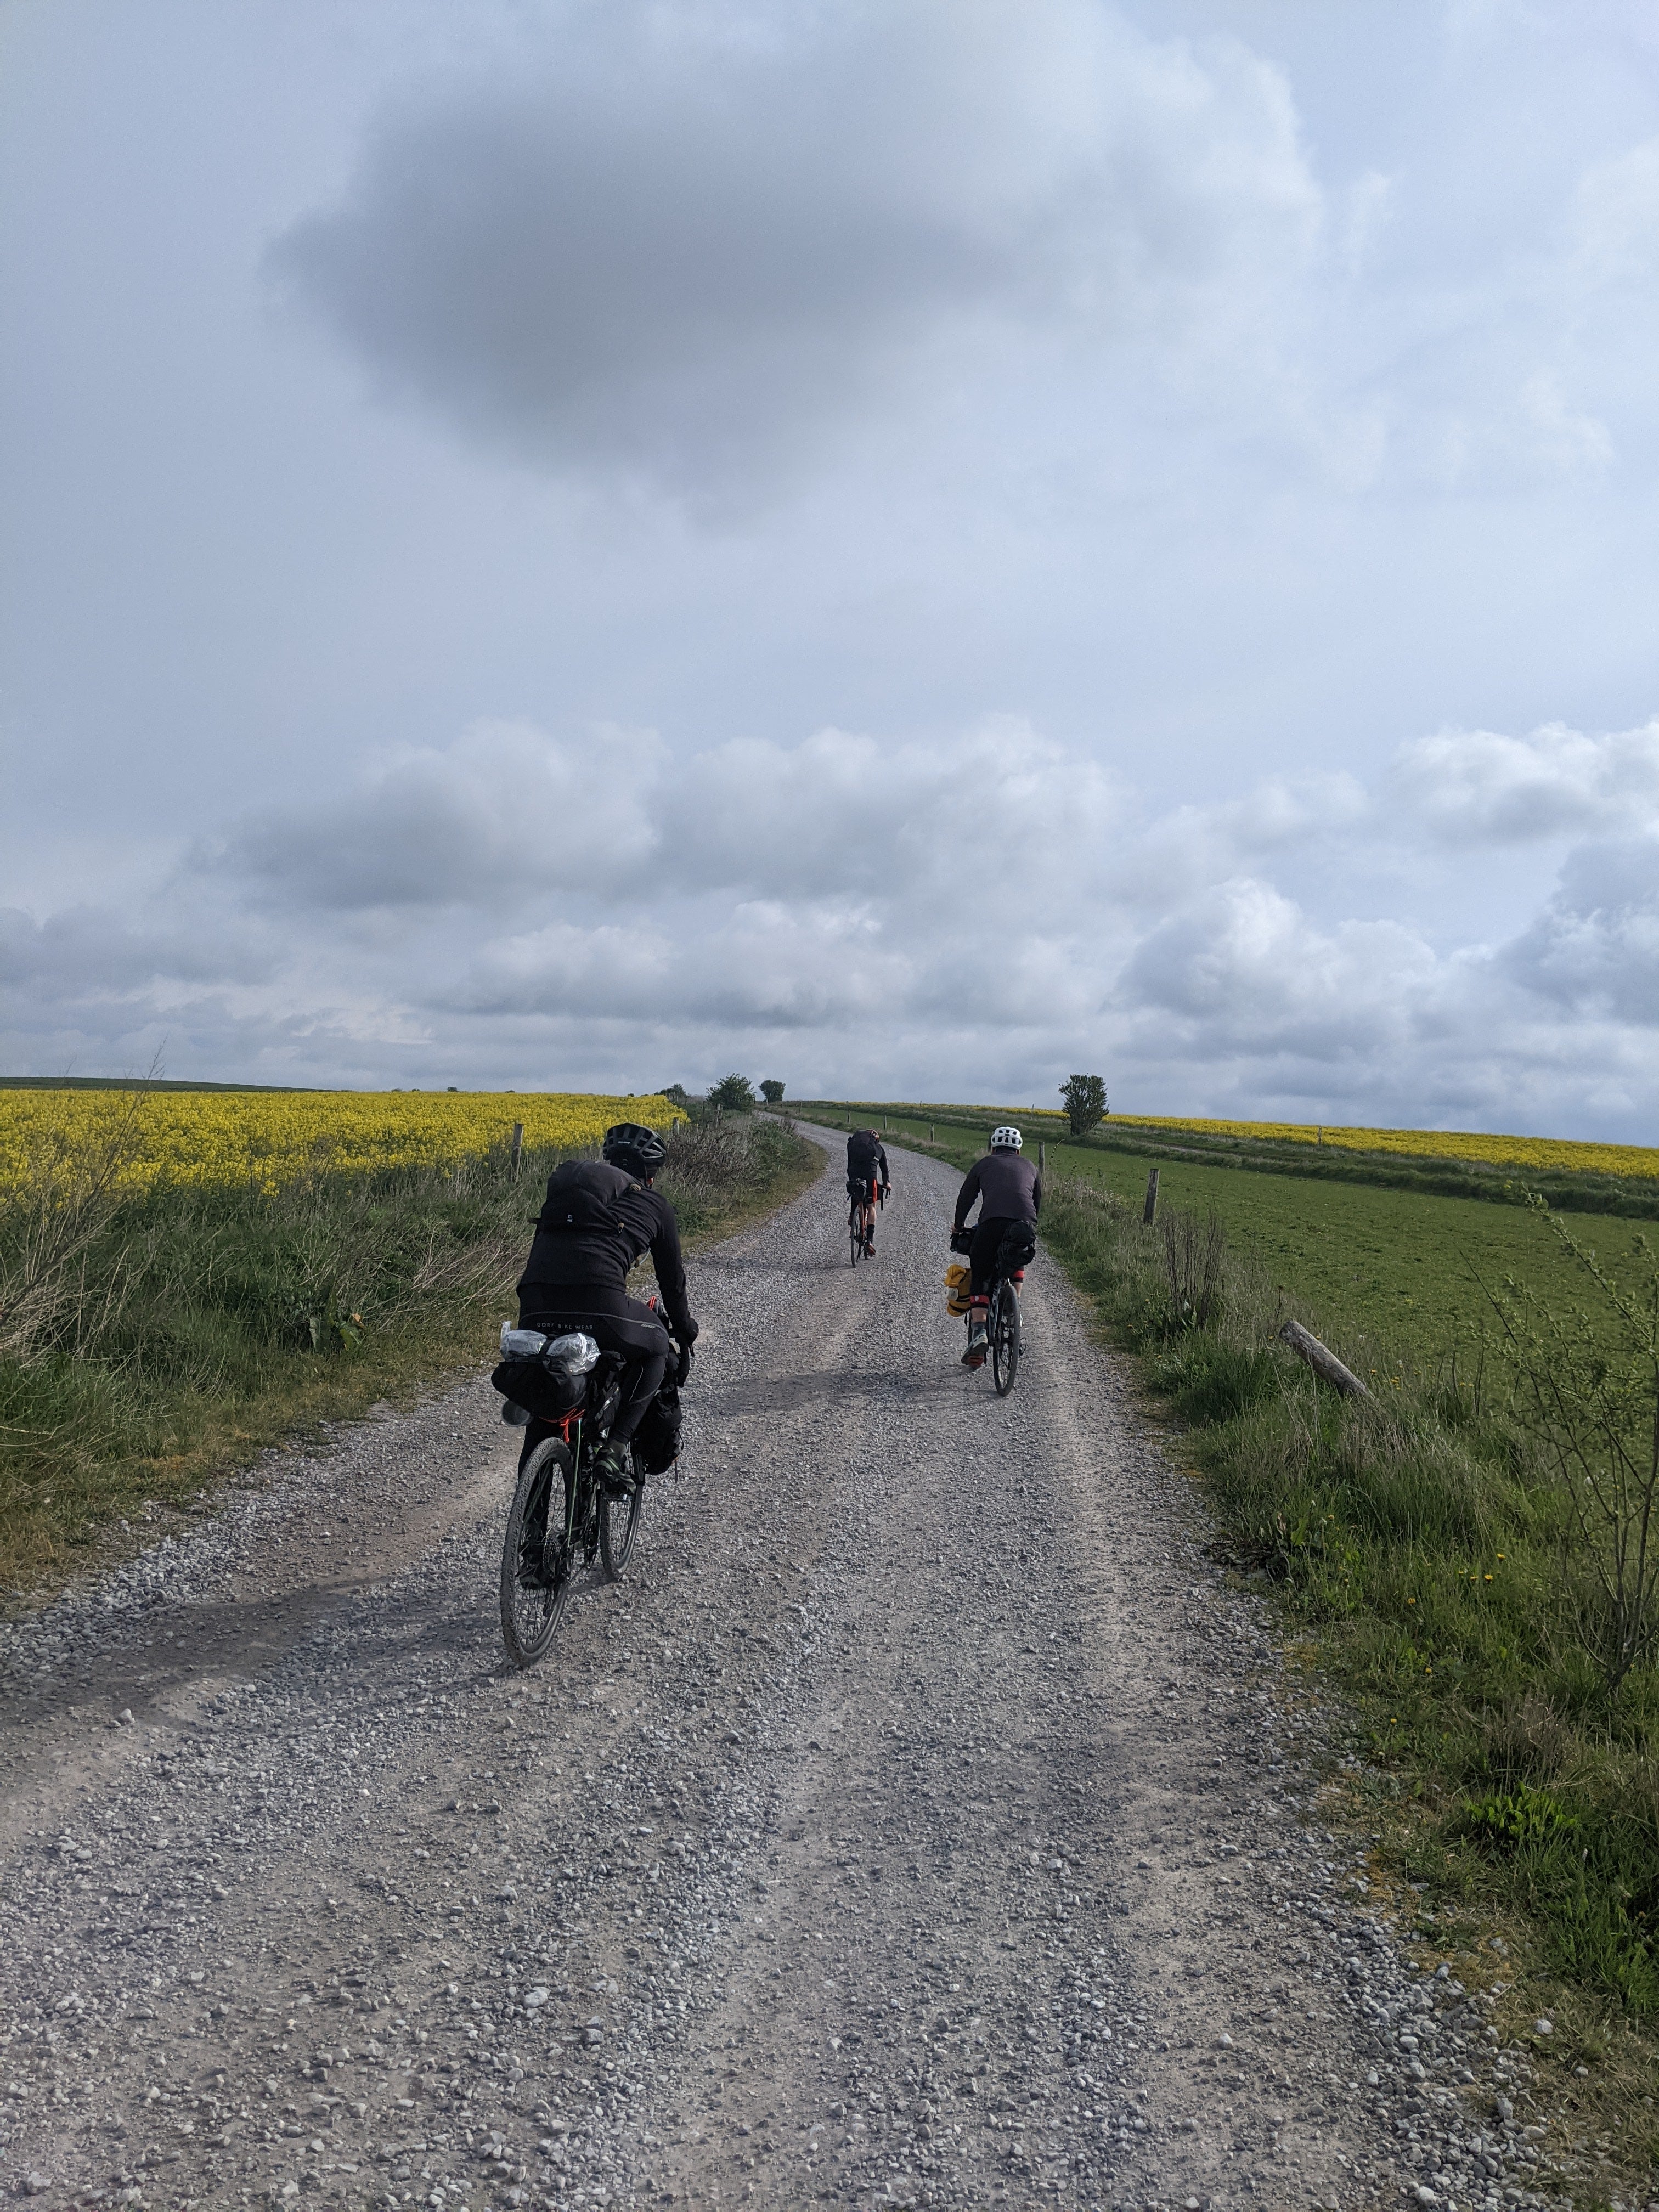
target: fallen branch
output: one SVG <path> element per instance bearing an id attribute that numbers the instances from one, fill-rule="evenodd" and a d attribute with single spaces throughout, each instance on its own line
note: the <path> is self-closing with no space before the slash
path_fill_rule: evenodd
<path id="1" fill-rule="evenodd" d="M 1316 1373 L 1345 1395 L 1369 1396 L 1366 1385 L 1316 1338 L 1294 1320 L 1287 1320 L 1278 1332 L 1280 1339 L 1313 1369 Z"/>

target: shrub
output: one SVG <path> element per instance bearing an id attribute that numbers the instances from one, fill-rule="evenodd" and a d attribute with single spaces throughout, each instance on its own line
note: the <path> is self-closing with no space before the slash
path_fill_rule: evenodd
<path id="1" fill-rule="evenodd" d="M 708 1103 L 710 1107 L 730 1112 L 747 1113 L 754 1109 L 756 1103 L 755 1093 L 749 1079 L 740 1074 L 733 1073 L 728 1075 L 711 1088 L 708 1094 Z"/>

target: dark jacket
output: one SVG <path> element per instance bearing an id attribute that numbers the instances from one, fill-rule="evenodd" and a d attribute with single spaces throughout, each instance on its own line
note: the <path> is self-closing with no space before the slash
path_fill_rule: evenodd
<path id="1" fill-rule="evenodd" d="M 1038 1218 L 1042 1193 L 1041 1179 L 1035 1166 L 1018 1152 L 1002 1150 L 989 1152 L 972 1166 L 963 1183 L 956 1205 L 954 1227 L 961 1230 L 976 1197 L 981 1202 L 981 1221 L 994 1218 L 1018 1219 L 1035 1224 Z"/>
<path id="2" fill-rule="evenodd" d="M 665 1312 L 677 1338 L 687 1344 L 697 1333 L 690 1312 L 676 1218 L 666 1199 L 605 1162 L 587 1160 L 562 1163 L 549 1180 L 547 1195 L 518 1293 L 522 1304 L 579 1311 L 585 1292 L 602 1292 L 608 1300 L 625 1296 L 629 1271 L 647 1249 L 651 1255 Z"/>
<path id="3" fill-rule="evenodd" d="M 855 1131 L 848 1139 L 848 1173 L 849 1177 L 868 1181 L 874 1178 L 885 1184 L 890 1182 L 884 1148 L 872 1131 Z"/>

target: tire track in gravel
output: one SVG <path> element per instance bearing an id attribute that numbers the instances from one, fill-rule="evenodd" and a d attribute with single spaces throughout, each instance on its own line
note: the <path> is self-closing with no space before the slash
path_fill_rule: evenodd
<path id="1" fill-rule="evenodd" d="M 731 2205 L 1357 2206 L 1407 2185 L 1421 2202 L 1487 2207 L 1528 2160 L 1512 2125 L 1461 2118 L 1451 2084 L 1482 2032 L 1457 1986 L 1410 1986 L 1379 1925 L 1335 1901 L 1334 1842 L 1314 1826 L 1272 1645 L 1255 1607 L 1222 1590 L 1189 1491 L 1136 1420 L 1121 1367 L 1090 1346 L 1076 1301 L 1042 1260 L 1026 1286 L 1027 1358 L 1010 1401 L 963 1370 L 939 1285 L 953 1174 L 905 1155 L 873 1264 L 848 1268 L 838 1175 L 693 1266 L 694 1304 L 705 1322 L 681 1471 L 652 1486 L 635 1567 L 574 1601 L 550 1661 L 521 1678 L 501 1664 L 493 1587 L 516 1443 L 479 1382 L 404 1417 L 342 1431 L 327 1455 L 282 1457 L 198 1534 L 79 1592 L 4 1638 L 9 1760 L 0 1955 L 0 2179 L 48 2204 Z"/>

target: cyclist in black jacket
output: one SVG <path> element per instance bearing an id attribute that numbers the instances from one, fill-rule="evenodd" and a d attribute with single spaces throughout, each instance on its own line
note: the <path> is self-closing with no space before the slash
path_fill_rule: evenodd
<path id="1" fill-rule="evenodd" d="M 1041 1178 L 1034 1165 L 1022 1157 L 1023 1136 L 1018 1127 L 1003 1125 L 992 1132 L 989 1152 L 970 1169 L 957 1195 L 953 1231 L 960 1232 L 976 1198 L 981 1206 L 969 1254 L 969 1342 L 962 1364 L 972 1367 L 982 1367 L 987 1353 L 989 1296 L 999 1254 L 1007 1231 L 1021 1222 L 1035 1229 L 1042 1199 Z"/>
<path id="2" fill-rule="evenodd" d="M 860 1207 L 866 1252 L 873 1256 L 876 1201 L 878 1193 L 884 1197 L 891 1190 L 886 1154 L 878 1135 L 873 1128 L 864 1128 L 853 1132 L 848 1139 L 848 1192 Z"/>
<path id="3" fill-rule="evenodd" d="M 652 1186 L 666 1153 L 661 1137 L 647 1127 L 623 1123 L 606 1131 L 602 1161 L 562 1162 L 551 1176 L 526 1269 L 518 1285 L 520 1326 L 554 1335 L 581 1329 L 626 1359 L 623 1400 L 597 1467 L 612 1494 L 628 1494 L 634 1487 L 629 1443 L 662 1382 L 672 1346 L 659 1316 L 626 1293 L 629 1272 L 648 1249 L 652 1257 L 664 1310 L 681 1349 L 677 1381 L 684 1383 L 699 1327 L 690 1311 L 676 1217 L 670 1204 Z"/>

